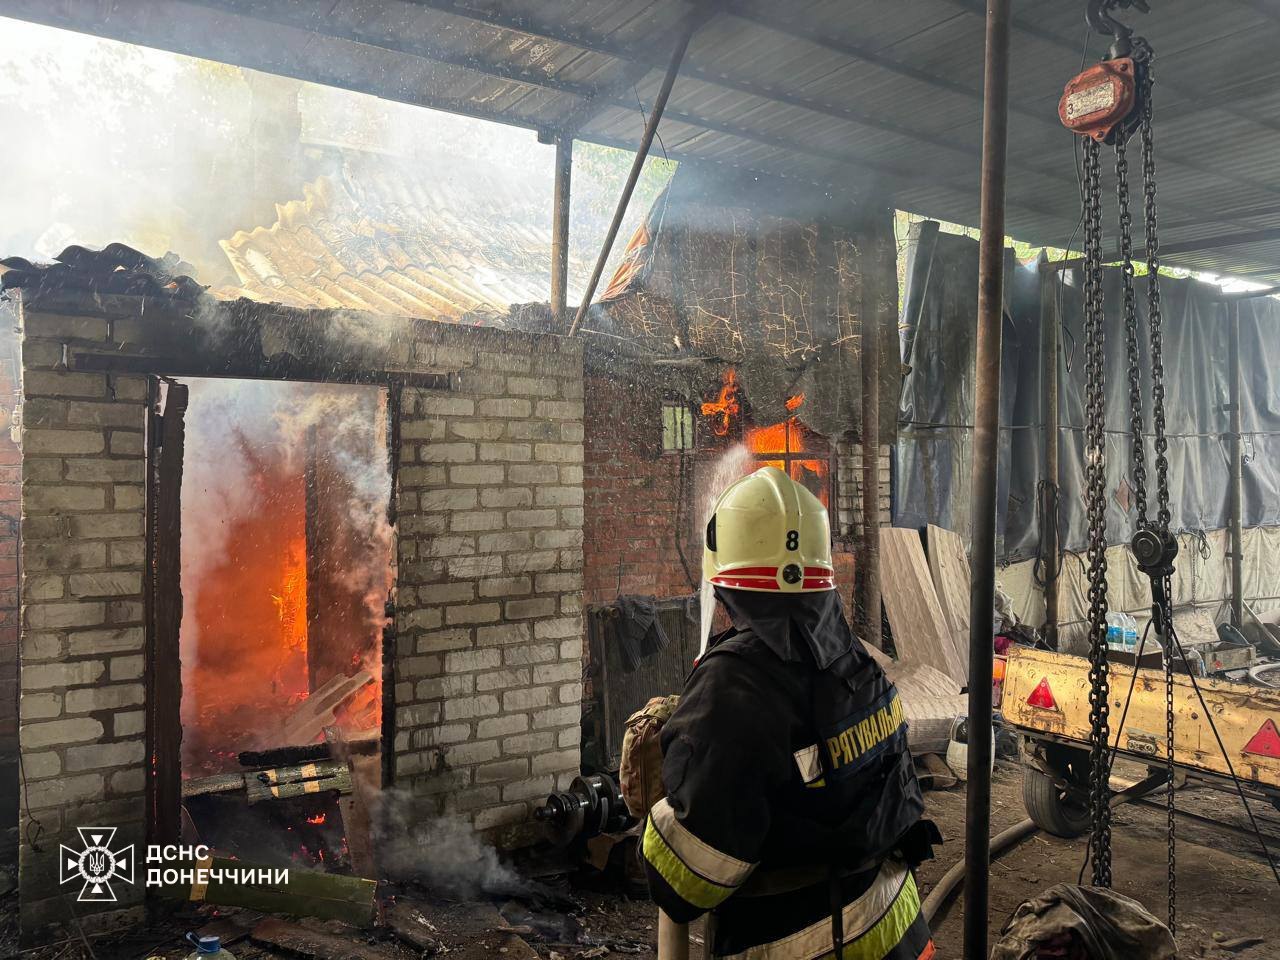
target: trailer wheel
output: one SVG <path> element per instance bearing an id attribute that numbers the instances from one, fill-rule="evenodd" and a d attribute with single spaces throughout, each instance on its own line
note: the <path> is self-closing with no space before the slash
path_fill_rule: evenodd
<path id="1" fill-rule="evenodd" d="M 1023 763 L 1023 792 L 1024 804 L 1029 816 L 1038 827 L 1055 836 L 1068 839 L 1076 838 L 1088 832 L 1090 825 L 1090 812 L 1087 805 L 1067 794 L 1054 784 L 1054 779 L 1032 765 Z"/>

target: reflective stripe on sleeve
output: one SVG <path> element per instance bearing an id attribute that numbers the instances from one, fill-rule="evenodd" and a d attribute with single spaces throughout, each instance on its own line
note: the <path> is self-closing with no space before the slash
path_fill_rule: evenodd
<path id="1" fill-rule="evenodd" d="M 704 909 L 710 909 L 727 899 L 749 876 L 755 865 L 732 857 L 717 850 L 699 839 L 680 823 L 665 797 L 651 809 L 644 835 L 642 849 L 645 858 L 680 897 L 691 905 Z"/>
<path id="2" fill-rule="evenodd" d="M 804 783 L 811 784 L 822 778 L 823 773 L 820 758 L 818 752 L 818 747 L 816 743 L 800 750 L 795 751 L 793 755 L 798 769 Z"/>
<path id="3" fill-rule="evenodd" d="M 920 914 L 920 897 L 911 873 L 903 863 L 891 861 L 885 863 L 871 888 L 843 909 L 845 939 L 839 960 L 878 960 L 897 956 L 895 949 L 904 939 Z M 830 917 L 824 919 L 782 939 L 752 947 L 727 957 L 723 960 L 814 960 L 832 958 Z"/>

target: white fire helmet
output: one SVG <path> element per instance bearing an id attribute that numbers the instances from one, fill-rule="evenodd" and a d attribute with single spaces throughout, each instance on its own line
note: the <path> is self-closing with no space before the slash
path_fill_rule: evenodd
<path id="1" fill-rule="evenodd" d="M 707 526 L 702 575 L 707 583 L 738 590 L 784 593 L 806 593 L 835 590 L 835 578 L 831 555 L 831 537 L 827 510 L 813 493 L 776 467 L 766 466 L 730 485 L 719 497 Z"/>

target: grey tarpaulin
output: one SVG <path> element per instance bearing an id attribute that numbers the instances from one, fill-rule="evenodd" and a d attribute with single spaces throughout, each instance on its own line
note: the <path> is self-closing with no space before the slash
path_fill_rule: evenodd
<path id="1" fill-rule="evenodd" d="M 1168 928 L 1137 902 L 1107 889 L 1058 883 L 1034 899 L 1021 904 L 1003 930 L 1001 938 L 991 951 L 991 960 L 1035 960 L 1040 954 L 1038 945 L 1067 946 L 1073 940 L 1081 946 L 1088 960 L 1174 960 L 1177 956 L 1176 943 Z M 1072 957 L 1077 953 L 1055 950 L 1049 955 Z"/>
<path id="2" fill-rule="evenodd" d="M 969 459 L 973 418 L 973 343 L 976 315 L 977 243 L 965 237 L 940 235 L 926 293 L 921 294 L 927 250 L 919 243 L 910 251 L 903 323 L 906 372 L 902 388 L 894 525 L 916 527 L 930 521 L 968 535 Z M 1040 337 L 1041 302 L 1061 320 L 1059 420 L 1061 430 L 1059 527 L 1065 549 L 1082 550 L 1086 532 L 1083 487 L 1084 372 L 1082 346 L 1082 300 L 1080 271 L 1041 274 L 1034 264 L 1015 264 L 1006 277 L 997 530 L 1003 560 L 1034 557 L 1039 541 L 1036 492 L 1043 456 Z M 1176 531 L 1204 531 L 1225 527 L 1228 515 L 1229 441 L 1226 309 L 1216 287 L 1195 280 L 1161 278 L 1172 525 Z M 1267 298 L 1240 303 L 1245 461 L 1245 527 L 1280 525 L 1280 302 Z M 1129 392 L 1118 269 L 1106 270 L 1107 532 L 1108 543 L 1126 542 L 1132 533 L 1134 506 L 1123 507 L 1130 483 Z M 1145 277 L 1136 278 L 1147 444 L 1149 514 L 1154 512 L 1154 478 Z"/>

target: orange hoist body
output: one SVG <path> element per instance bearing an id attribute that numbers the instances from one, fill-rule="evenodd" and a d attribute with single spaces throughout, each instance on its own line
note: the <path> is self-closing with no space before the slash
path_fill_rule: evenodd
<path id="1" fill-rule="evenodd" d="M 1064 126 L 1078 134 L 1102 142 L 1106 141 L 1131 113 L 1135 106 L 1137 85 L 1135 64 L 1132 58 L 1123 57 L 1100 62 L 1072 78 L 1066 85 L 1058 107 L 1059 117 Z"/>

